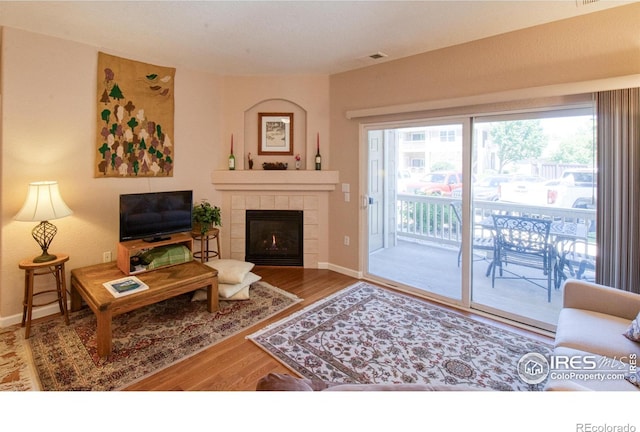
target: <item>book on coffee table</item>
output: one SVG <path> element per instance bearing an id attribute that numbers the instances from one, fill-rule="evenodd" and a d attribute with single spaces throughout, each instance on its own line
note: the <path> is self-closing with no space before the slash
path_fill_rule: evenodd
<path id="1" fill-rule="evenodd" d="M 121 297 L 127 295 L 133 294 L 148 289 L 147 285 L 135 276 L 127 277 L 103 283 L 106 289 L 110 291 L 113 296 L 117 297 Z"/>

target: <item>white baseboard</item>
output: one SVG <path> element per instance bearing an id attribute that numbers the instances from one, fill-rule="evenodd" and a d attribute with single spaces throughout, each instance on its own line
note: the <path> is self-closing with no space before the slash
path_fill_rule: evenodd
<path id="1" fill-rule="evenodd" d="M 46 317 L 52 315 L 60 315 L 60 309 L 57 303 L 53 304 L 36 308 L 32 312 L 32 321 L 36 319 Z M 0 317 L 0 328 L 8 327 L 16 324 L 20 324 L 22 320 L 22 313 L 6 317 Z M 68 305 L 68 310 L 70 310 L 70 305 Z"/>
<path id="2" fill-rule="evenodd" d="M 326 269 L 358 279 L 363 279 L 363 275 L 362 272 L 325 262 L 318 262 L 317 267 L 319 269 Z M 32 320 L 52 315 L 61 314 L 57 303 L 40 307 L 32 311 Z M 12 325 L 21 323 L 22 317 L 21 313 L 7 317 L 0 317 L 0 328 L 8 327 Z M 68 304 L 68 310 L 70 310 L 70 306 Z"/>
<path id="3" fill-rule="evenodd" d="M 363 278 L 363 276 L 362 272 L 361 272 L 340 266 L 328 263 L 326 268 L 332 271 L 346 275 L 354 278 L 361 279 Z"/>

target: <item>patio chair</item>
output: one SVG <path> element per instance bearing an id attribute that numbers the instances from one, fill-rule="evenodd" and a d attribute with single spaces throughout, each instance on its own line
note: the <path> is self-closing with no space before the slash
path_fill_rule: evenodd
<path id="1" fill-rule="evenodd" d="M 562 239 L 557 242 L 557 260 L 555 276 L 556 284 L 556 288 L 559 288 L 564 281 L 571 278 L 595 282 L 595 255 L 589 249 L 595 245 L 589 245 L 587 241 L 583 239 Z"/>
<path id="2" fill-rule="evenodd" d="M 494 223 L 496 248 L 495 246 L 494 263 L 492 271 L 492 287 L 495 287 L 495 281 L 496 277 L 508 279 L 523 279 L 535 284 L 547 290 L 548 303 L 551 301 L 551 291 L 554 279 L 555 259 L 555 253 L 550 241 L 550 235 L 551 221 L 533 218 L 502 215 L 492 215 Z M 542 274 L 540 277 L 525 275 L 520 275 L 503 268 L 509 265 L 514 265 L 542 270 Z M 504 276 L 505 271 L 511 276 Z M 545 281 L 544 286 L 541 281 Z"/>
<path id="3" fill-rule="evenodd" d="M 492 254 L 489 266 L 486 272 L 486 276 L 489 276 L 493 263 L 494 241 L 494 237 L 492 232 L 488 232 L 488 230 L 478 225 L 474 225 L 474 228 L 472 241 L 473 249 L 476 250 L 490 251 Z M 450 203 L 452 211 L 457 221 L 459 227 L 462 227 L 462 220 L 461 201 L 454 201 Z M 459 248 L 457 262 L 459 267 L 461 263 L 462 243 L 461 243 Z M 486 255 L 477 260 L 487 260 Z"/>

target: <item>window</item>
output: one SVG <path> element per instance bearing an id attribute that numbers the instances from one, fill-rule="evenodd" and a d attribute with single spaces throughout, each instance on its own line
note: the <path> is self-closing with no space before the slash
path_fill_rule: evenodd
<path id="1" fill-rule="evenodd" d="M 414 168 L 424 168 L 425 164 L 425 160 L 423 159 L 411 159 L 411 167 Z"/>
<path id="2" fill-rule="evenodd" d="M 423 132 L 409 132 L 405 135 L 405 139 L 408 141 L 425 141 L 425 133 Z"/>
<path id="3" fill-rule="evenodd" d="M 442 130 L 444 131 L 440 131 L 440 141 L 443 142 L 455 142 L 456 131 L 454 130 Z"/>

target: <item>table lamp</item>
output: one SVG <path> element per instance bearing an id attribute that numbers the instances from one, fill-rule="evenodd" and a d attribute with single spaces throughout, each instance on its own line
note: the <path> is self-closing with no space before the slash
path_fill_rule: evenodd
<path id="1" fill-rule="evenodd" d="M 60 195 L 57 182 L 53 181 L 42 181 L 29 183 L 28 193 L 27 198 L 22 208 L 16 215 L 14 219 L 18 221 L 24 221 L 28 222 L 41 221 L 32 231 L 32 235 L 42 250 L 42 254 L 34 259 L 33 262 L 48 262 L 56 259 L 57 257 L 48 253 L 49 246 L 54 237 L 57 232 L 56 226 L 50 223 L 49 220 L 58 219 L 72 214 L 72 212 L 65 203 Z"/>

